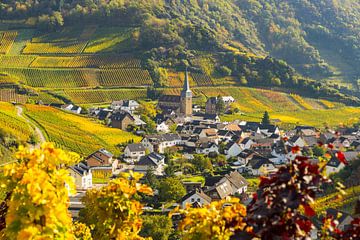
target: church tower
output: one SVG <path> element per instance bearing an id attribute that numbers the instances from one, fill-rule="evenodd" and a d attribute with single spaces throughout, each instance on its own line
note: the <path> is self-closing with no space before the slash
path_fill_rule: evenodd
<path id="1" fill-rule="evenodd" d="M 190 90 L 190 86 L 189 82 L 187 68 L 186 70 L 184 84 L 183 88 L 181 92 L 180 98 L 181 100 L 180 113 L 185 115 L 187 117 L 191 117 L 192 115 L 192 91 Z"/>

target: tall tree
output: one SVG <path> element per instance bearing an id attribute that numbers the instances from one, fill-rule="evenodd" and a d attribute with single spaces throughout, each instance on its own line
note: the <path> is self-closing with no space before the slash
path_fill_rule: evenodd
<path id="1" fill-rule="evenodd" d="M 263 116 L 261 124 L 264 125 L 270 125 L 271 124 L 269 114 L 267 111 L 265 111 Z"/>

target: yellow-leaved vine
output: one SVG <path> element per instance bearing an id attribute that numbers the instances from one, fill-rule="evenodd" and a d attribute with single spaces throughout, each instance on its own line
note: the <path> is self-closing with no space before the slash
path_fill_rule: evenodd
<path id="1" fill-rule="evenodd" d="M 10 194 L 8 202 L 8 210 L 6 216 L 6 224 L 5 233 L 6 239 L 75 239 L 72 230 L 73 226 L 71 216 L 68 210 L 69 200 L 69 193 L 74 193 L 74 182 L 67 171 L 66 166 L 75 164 L 81 159 L 76 153 L 68 153 L 60 149 L 56 149 L 52 143 L 43 143 L 40 149 L 30 150 L 21 146 L 16 154 L 17 162 L 4 166 L 4 177 L 1 181 L 1 187 L 6 187 Z"/>
<path id="2" fill-rule="evenodd" d="M 138 183 L 143 174 L 131 172 L 121 174 L 119 178 L 110 181 L 108 185 L 101 188 L 88 190 L 83 200 L 85 207 L 80 213 L 80 221 L 89 226 L 93 226 L 93 238 L 99 240 L 111 239 L 124 240 L 139 240 L 143 238 L 138 235 L 141 229 L 142 223 L 141 215 L 142 213 L 142 204 L 137 200 L 137 193 L 142 193 L 148 195 L 152 195 L 152 189 L 145 185 Z"/>

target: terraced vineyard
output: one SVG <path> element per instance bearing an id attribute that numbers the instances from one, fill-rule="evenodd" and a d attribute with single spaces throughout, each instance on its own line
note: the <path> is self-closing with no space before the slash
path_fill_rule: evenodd
<path id="1" fill-rule="evenodd" d="M 24 95 L 17 94 L 15 90 L 16 89 L 0 89 L 0 102 L 11 102 L 22 103 L 26 103 L 28 99 L 28 97 Z"/>
<path id="2" fill-rule="evenodd" d="M 3 55 L 5 56 L 0 56 L 0 67 L 9 67 L 13 68 L 21 67 L 25 67 L 25 68 L 30 66 L 32 62 L 36 59 L 36 56 L 30 55 L 25 56 L 23 55 Z"/>
<path id="3" fill-rule="evenodd" d="M 312 104 L 310 104 L 300 96 L 295 94 L 290 94 L 290 97 L 304 109 L 307 110 L 313 109 L 314 108 L 310 105 Z"/>
<path id="4" fill-rule="evenodd" d="M 109 103 L 114 100 L 129 99 L 141 99 L 146 98 L 146 89 L 111 89 L 107 90 L 66 90 L 60 93 L 75 103 L 81 104 L 98 103 Z"/>
<path id="5" fill-rule="evenodd" d="M 76 42 L 65 42 L 43 43 L 27 43 L 23 51 L 24 54 L 78 54 L 82 53 L 82 52 L 86 46 L 87 42 L 80 42 L 74 41 Z"/>
<path id="6" fill-rule="evenodd" d="M 199 73 L 191 73 L 192 78 L 193 78 L 197 85 L 198 86 L 210 86 L 214 85 L 214 84 L 211 78 L 207 75 Z"/>
<path id="7" fill-rule="evenodd" d="M 50 107 L 34 105 L 26 105 L 26 115 L 35 121 L 46 133 L 50 141 L 55 142 L 58 146 L 81 154 L 81 155 L 86 156 L 101 148 L 105 148 L 118 155 L 119 151 L 115 146 L 133 139 L 136 143 L 141 140 L 139 137 L 127 132 L 122 131 L 118 129 L 109 128 L 89 118 L 83 117 L 69 113 L 64 112 Z"/>
<path id="8" fill-rule="evenodd" d="M 10 103 L 0 102 L 0 130 L 7 134 L 14 136 L 21 141 L 25 142 L 29 140 L 30 137 L 33 133 L 33 131 L 25 121 L 24 119 L 18 116 L 17 116 L 15 107 L 11 104 Z"/>
<path id="9" fill-rule="evenodd" d="M 0 33 L 0 54 L 7 54 L 10 50 L 14 42 L 17 35 L 17 32 L 15 31 L 8 31 L 6 32 Z"/>
<path id="10" fill-rule="evenodd" d="M 99 81 L 101 86 L 122 86 L 126 87 L 143 86 L 147 86 L 152 84 L 152 81 L 150 75 L 147 70 L 135 69 L 117 69 L 115 70 L 101 70 L 100 75 L 100 81 Z"/>
<path id="11" fill-rule="evenodd" d="M 96 75 L 96 70 L 86 70 L 88 69 L 80 70 L 69 70 L 47 69 L 23 68 L 0 68 L 0 72 L 1 71 L 5 72 L 17 77 L 21 80 L 26 80 L 27 84 L 33 87 L 61 88 L 87 87 L 93 86 L 97 86 Z"/>

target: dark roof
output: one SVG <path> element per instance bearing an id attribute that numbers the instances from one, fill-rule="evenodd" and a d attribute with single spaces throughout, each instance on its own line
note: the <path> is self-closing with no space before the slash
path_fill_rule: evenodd
<path id="1" fill-rule="evenodd" d="M 214 104 L 218 103 L 217 102 L 217 97 L 211 97 L 207 99 L 207 103 Z"/>
<path id="2" fill-rule="evenodd" d="M 274 125 L 262 125 L 262 123 L 259 127 L 260 129 L 265 130 L 266 129 L 270 132 L 275 132 L 278 127 Z"/>
<path id="3" fill-rule="evenodd" d="M 200 144 L 199 147 L 199 148 L 204 149 L 210 148 L 214 146 L 214 145 L 217 146 L 216 143 L 212 142 L 204 142 Z"/>
<path id="4" fill-rule="evenodd" d="M 153 152 L 149 154 L 149 155 L 141 157 L 137 165 L 143 165 L 158 166 L 162 160 L 164 160 L 165 157 L 164 156 L 157 153 L 155 152 Z"/>
<path id="5" fill-rule="evenodd" d="M 204 114 L 204 120 L 217 120 L 215 119 L 219 116 L 216 114 Z"/>
<path id="6" fill-rule="evenodd" d="M 170 102 L 179 103 L 181 101 L 181 97 L 180 96 L 172 95 L 162 95 L 161 97 L 160 95 L 159 102 Z"/>
<path id="7" fill-rule="evenodd" d="M 339 159 L 337 157 L 333 156 L 332 157 L 328 162 L 326 165 L 331 167 L 335 167 L 337 168 L 340 164 L 341 163 Z"/>
<path id="8" fill-rule="evenodd" d="M 262 156 L 258 155 L 254 155 L 252 159 L 249 162 L 249 163 L 253 170 L 254 169 L 259 169 L 263 164 L 267 164 L 271 163 L 268 159 Z"/>
<path id="9" fill-rule="evenodd" d="M 244 186 L 250 185 L 249 184 L 245 178 L 237 171 L 232 171 L 234 172 L 231 172 L 225 176 L 235 187 L 239 189 L 240 188 Z"/>
<path id="10" fill-rule="evenodd" d="M 104 110 L 106 109 L 101 109 L 98 114 L 97 116 L 99 120 L 105 120 L 111 116 L 112 112 L 112 110 L 106 110 L 108 109 Z"/>
<path id="11" fill-rule="evenodd" d="M 89 171 L 90 168 L 84 164 L 83 163 L 79 163 L 79 164 L 72 166 L 70 168 L 77 173 L 82 176 Z"/>
<path id="12" fill-rule="evenodd" d="M 145 148 L 142 144 L 138 143 L 136 144 L 128 144 L 127 146 L 131 152 L 138 152 L 145 151 Z"/>
<path id="13" fill-rule="evenodd" d="M 218 182 L 224 177 L 222 176 L 209 176 L 205 177 L 205 186 L 212 186 L 216 184 Z"/>
<path id="14" fill-rule="evenodd" d="M 125 118 L 126 117 L 130 118 L 133 121 L 135 121 L 134 117 L 129 113 L 125 111 L 120 111 L 113 113 L 111 117 L 111 120 L 119 121 L 123 121 Z"/>
<path id="15" fill-rule="evenodd" d="M 159 134 L 147 135 L 144 137 L 151 140 L 149 141 L 163 142 L 170 141 L 181 140 L 181 138 L 179 134 L 165 133 L 167 134 Z"/>
<path id="16" fill-rule="evenodd" d="M 101 149 L 92 154 L 95 154 L 99 152 L 100 153 L 110 158 L 112 158 L 114 155 L 110 152 L 105 149 Z"/>

